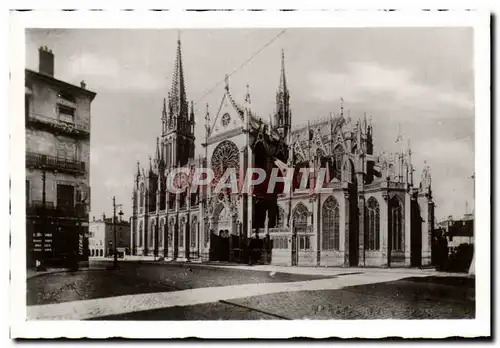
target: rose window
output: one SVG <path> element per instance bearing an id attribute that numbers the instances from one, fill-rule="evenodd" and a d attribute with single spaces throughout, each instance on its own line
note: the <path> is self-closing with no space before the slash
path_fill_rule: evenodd
<path id="1" fill-rule="evenodd" d="M 227 140 L 220 143 L 215 149 L 213 153 L 211 161 L 211 165 L 216 181 L 218 181 L 226 171 L 229 168 L 233 168 L 238 176 L 239 168 L 239 151 L 236 145 L 232 142 Z"/>

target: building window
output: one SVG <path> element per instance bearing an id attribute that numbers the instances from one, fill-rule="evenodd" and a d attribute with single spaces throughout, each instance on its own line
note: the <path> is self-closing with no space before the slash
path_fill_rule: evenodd
<path id="1" fill-rule="evenodd" d="M 58 157 L 71 160 L 75 160 L 77 157 L 77 148 L 76 144 L 77 143 L 64 141 L 63 143 L 62 141 L 58 143 L 57 154 Z"/>
<path id="2" fill-rule="evenodd" d="M 64 105 L 59 104 L 57 105 L 58 109 L 59 120 L 63 122 L 72 123 L 74 123 L 75 109 Z"/>
<path id="3" fill-rule="evenodd" d="M 138 236 L 139 240 L 138 243 L 139 247 L 142 247 L 143 239 L 143 225 L 142 221 L 140 221 L 139 226 L 139 231 Z"/>
<path id="4" fill-rule="evenodd" d="M 154 246 L 154 236 L 156 231 L 156 227 L 154 219 L 151 223 L 150 228 L 148 235 L 148 246 L 151 248 L 155 247 Z"/>
<path id="5" fill-rule="evenodd" d="M 140 188 L 140 194 L 139 192 L 140 198 L 140 208 L 142 208 L 144 207 L 144 185 L 145 184 L 141 183 Z M 142 213 L 142 209 L 141 210 Z"/>
<path id="6" fill-rule="evenodd" d="M 58 184 L 57 187 L 57 207 L 60 209 L 67 211 L 69 213 L 73 212 L 73 210 L 75 199 L 75 190 L 74 186 L 70 185 Z"/>
<path id="7" fill-rule="evenodd" d="M 340 242 L 340 217 L 339 206 L 337 201 L 332 195 L 324 202 L 322 212 L 323 217 L 322 236 L 322 250 L 326 251 L 329 250 L 339 250 Z"/>
<path id="8" fill-rule="evenodd" d="M 305 229 L 307 226 L 307 220 L 309 213 L 307 207 L 306 207 L 301 203 L 299 203 L 296 207 L 293 214 L 294 227 L 300 229 Z"/>
<path id="9" fill-rule="evenodd" d="M 165 231 L 165 221 L 166 220 L 162 219 L 160 221 L 160 227 L 158 235 L 158 246 L 161 247 L 163 246 L 164 235 Z"/>
<path id="10" fill-rule="evenodd" d="M 298 237 L 299 239 L 299 250 L 306 251 L 304 250 L 309 250 L 311 249 L 310 242 L 310 236 L 304 235 Z"/>
<path id="11" fill-rule="evenodd" d="M 390 212 L 389 216 L 390 220 L 389 224 L 390 228 L 391 244 L 391 250 L 398 251 L 403 251 L 403 238 L 402 209 L 401 203 L 397 197 L 394 197 L 389 204 L 390 208 Z"/>
<path id="12" fill-rule="evenodd" d="M 175 221 L 176 220 L 172 219 L 170 221 L 170 226 L 168 231 L 167 232 L 167 239 L 168 245 L 169 247 L 173 247 L 172 240 L 173 242 L 173 234 L 175 227 Z"/>
<path id="13" fill-rule="evenodd" d="M 367 250 L 380 250 L 380 210 L 379 205 L 377 201 L 374 197 L 370 197 L 367 202 L 366 211 L 365 217 L 366 217 L 365 225 L 366 227 L 366 238 L 365 243 Z"/>
<path id="14" fill-rule="evenodd" d="M 190 244 L 192 248 L 196 248 L 197 242 L 197 225 L 198 225 L 196 216 L 194 217 L 193 217 L 191 225 Z"/>
<path id="15" fill-rule="evenodd" d="M 183 246 L 184 248 L 184 237 L 185 221 L 183 217 L 180 224 L 179 233 L 178 232 L 179 239 L 178 246 L 182 248 Z"/>

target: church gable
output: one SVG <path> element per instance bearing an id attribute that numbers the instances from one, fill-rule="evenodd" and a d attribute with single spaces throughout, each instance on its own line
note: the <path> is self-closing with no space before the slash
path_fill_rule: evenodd
<path id="1" fill-rule="evenodd" d="M 240 133 L 242 128 L 244 125 L 244 113 L 242 108 L 234 102 L 228 90 L 226 90 L 221 101 L 218 111 L 211 125 L 209 141 L 226 135 L 230 137 Z"/>

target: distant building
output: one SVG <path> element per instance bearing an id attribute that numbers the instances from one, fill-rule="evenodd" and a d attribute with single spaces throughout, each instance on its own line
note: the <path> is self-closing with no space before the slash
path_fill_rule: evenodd
<path id="1" fill-rule="evenodd" d="M 97 93 L 87 90 L 83 80 L 79 87 L 54 78 L 54 53 L 46 47 L 39 47 L 39 72 L 25 69 L 25 112 L 26 134 L 26 203 L 27 261 L 28 267 L 35 265 L 37 260 L 49 264 L 64 265 L 67 260 L 75 260 L 76 254 L 79 261 L 87 261 L 88 212 L 90 201 L 89 172 L 91 104 Z"/>
<path id="2" fill-rule="evenodd" d="M 97 220 L 93 219 L 89 225 L 89 236 L 88 253 L 90 257 L 112 257 L 114 252 L 114 231 L 113 218 L 108 218 L 103 214 L 102 219 Z M 122 220 L 117 218 L 116 227 L 117 253 L 125 255 L 130 253 L 130 222 Z"/>
<path id="3" fill-rule="evenodd" d="M 474 244 L 474 218 L 472 214 L 465 214 L 462 219 L 454 220 L 452 216 L 451 216 L 441 221 L 437 224 L 438 227 L 442 232 L 446 236 L 448 244 L 448 249 L 451 250 L 457 247 L 462 244 Z"/>

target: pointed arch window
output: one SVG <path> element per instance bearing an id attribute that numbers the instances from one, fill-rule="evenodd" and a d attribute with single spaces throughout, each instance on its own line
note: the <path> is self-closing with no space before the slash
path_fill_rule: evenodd
<path id="1" fill-rule="evenodd" d="M 179 239 L 178 246 L 182 248 L 183 246 L 184 248 L 184 234 L 185 224 L 185 220 L 183 217 L 180 224 L 179 232 L 178 230 L 178 235 Z"/>
<path id="2" fill-rule="evenodd" d="M 308 222 L 307 221 L 309 213 L 309 212 L 306 206 L 301 203 L 299 203 L 296 207 L 294 211 L 293 216 L 294 224 L 296 228 L 304 228 L 306 227 Z"/>
<path id="3" fill-rule="evenodd" d="M 173 241 L 173 235 L 175 227 L 175 220 L 172 218 L 170 221 L 169 228 L 167 232 L 167 239 L 168 247 L 173 247 L 172 243 Z"/>
<path id="4" fill-rule="evenodd" d="M 195 215 L 192 220 L 191 227 L 190 240 L 190 244 L 192 248 L 196 248 L 197 244 L 197 226 L 198 228 L 197 218 Z"/>
<path id="5" fill-rule="evenodd" d="M 143 208 L 144 206 L 144 183 L 141 183 L 140 188 L 140 207 Z"/>
<path id="6" fill-rule="evenodd" d="M 138 243 L 139 247 L 142 247 L 143 245 L 143 223 L 144 222 L 140 221 L 139 226 Z"/>
<path id="7" fill-rule="evenodd" d="M 339 206 L 337 201 L 332 195 L 323 203 L 322 213 L 323 217 L 322 240 L 322 250 L 326 251 L 331 250 L 339 250 L 340 244 L 340 217 Z"/>
<path id="8" fill-rule="evenodd" d="M 160 227 L 158 235 L 158 245 L 160 249 L 163 245 L 165 229 L 165 221 L 166 220 L 162 219 L 160 221 Z"/>
<path id="9" fill-rule="evenodd" d="M 390 202 L 389 227 L 390 225 L 391 250 L 396 251 L 402 251 L 404 247 L 403 219 L 402 212 L 402 205 L 400 201 L 396 196 Z"/>
<path id="10" fill-rule="evenodd" d="M 155 220 L 152 220 L 150 227 L 150 230 L 148 234 L 148 246 L 151 248 L 153 248 L 154 244 L 154 236 L 156 231 L 156 227 Z"/>
<path id="11" fill-rule="evenodd" d="M 377 201 L 374 197 L 370 197 L 367 202 L 366 209 L 366 220 L 365 224 L 366 228 L 366 250 L 380 250 L 380 209 L 379 205 Z"/>

